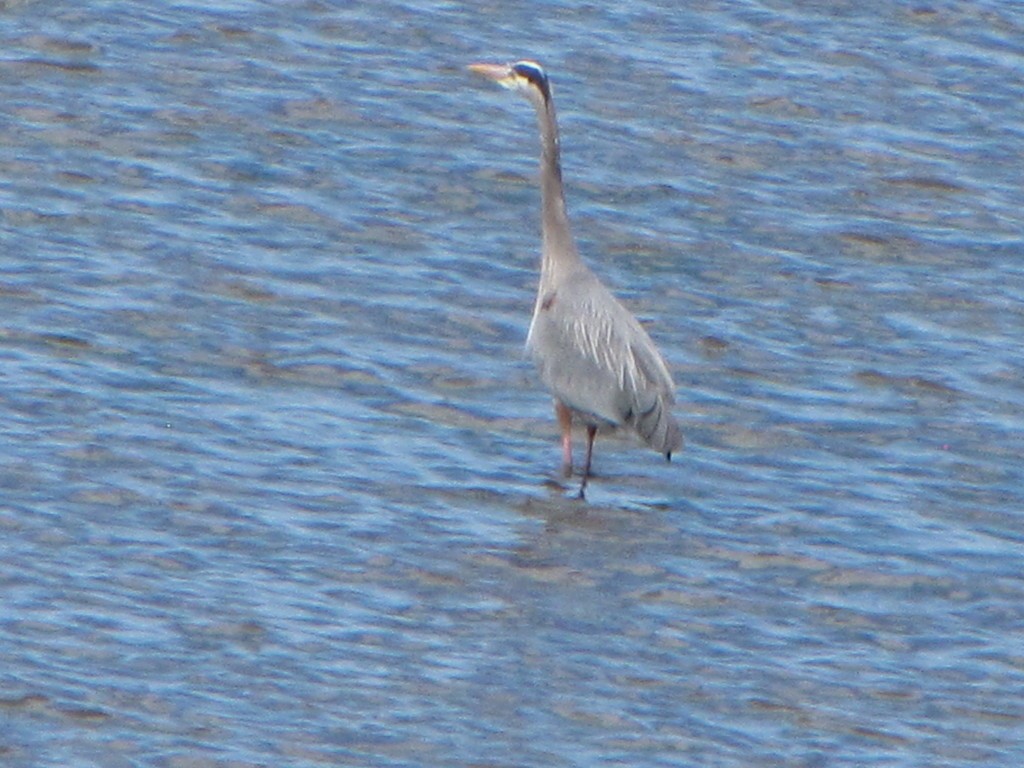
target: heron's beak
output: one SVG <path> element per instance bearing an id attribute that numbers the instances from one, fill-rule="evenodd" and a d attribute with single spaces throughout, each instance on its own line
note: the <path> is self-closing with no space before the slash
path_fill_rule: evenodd
<path id="1" fill-rule="evenodd" d="M 469 70 L 501 84 L 509 78 L 512 74 L 511 69 L 506 65 L 501 65 L 482 63 L 477 63 L 468 65 Z"/>

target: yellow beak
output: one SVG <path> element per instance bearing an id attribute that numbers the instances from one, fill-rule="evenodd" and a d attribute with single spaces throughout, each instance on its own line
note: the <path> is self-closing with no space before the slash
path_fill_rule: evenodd
<path id="1" fill-rule="evenodd" d="M 494 81 L 499 82 L 506 79 L 512 74 L 510 68 L 506 65 L 501 65 L 482 63 L 469 64 L 467 68 L 471 71 Z"/>

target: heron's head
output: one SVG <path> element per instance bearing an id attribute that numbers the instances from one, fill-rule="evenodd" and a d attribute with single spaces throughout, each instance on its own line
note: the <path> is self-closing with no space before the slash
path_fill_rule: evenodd
<path id="1" fill-rule="evenodd" d="M 468 68 L 472 71 L 482 75 L 504 87 L 524 94 L 532 101 L 546 104 L 550 101 L 551 93 L 549 82 L 544 70 L 538 63 L 528 60 L 524 60 L 508 65 L 482 64 L 471 64 Z"/>

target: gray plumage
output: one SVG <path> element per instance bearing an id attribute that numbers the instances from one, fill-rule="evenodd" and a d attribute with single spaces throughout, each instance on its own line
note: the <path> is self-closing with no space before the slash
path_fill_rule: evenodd
<path id="1" fill-rule="evenodd" d="M 543 382 L 556 398 L 589 423 L 600 425 L 629 426 L 652 448 L 663 454 L 670 454 L 681 446 L 681 433 L 670 410 L 674 400 L 674 384 L 664 362 L 644 329 L 586 267 L 561 279 L 558 289 L 550 289 L 538 298 L 526 345 Z"/>
<path id="2" fill-rule="evenodd" d="M 541 138 L 542 236 L 541 276 L 527 346 L 543 382 L 553 395 L 562 432 L 563 468 L 571 474 L 571 422 L 574 418 L 587 426 L 588 444 L 580 491 L 582 498 L 590 472 L 593 442 L 598 426 L 631 427 L 649 446 L 668 457 L 682 446 L 682 434 L 671 411 L 674 400 L 674 383 L 661 355 L 640 323 L 604 286 L 580 258 L 569 225 L 561 176 L 558 130 L 550 85 L 542 68 L 533 61 L 521 61 L 511 65 L 473 64 L 470 69 L 526 96 L 536 109 Z"/>

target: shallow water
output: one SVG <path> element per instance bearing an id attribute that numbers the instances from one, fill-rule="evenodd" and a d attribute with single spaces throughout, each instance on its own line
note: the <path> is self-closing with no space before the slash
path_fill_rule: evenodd
<path id="1" fill-rule="evenodd" d="M 0 3 L 0 176 L 2 419 L 0 762 L 10 766 L 433 765 L 470 766 L 1018 766 L 1024 758 L 1024 418 L 1024 194 L 1021 190 L 1024 13 L 1009 3 L 696 3 L 637 2 L 606 9 L 572 4 L 341 3 L 138 5 L 94 0 L 76 4 Z M 536 133 L 528 105 L 467 75 L 465 63 L 528 56 L 544 61 L 556 86 L 571 214 L 586 258 L 649 325 L 676 377 L 687 448 L 669 465 L 624 437 L 601 438 L 586 506 L 556 476 L 558 451 L 550 404 L 521 353 L 536 279 Z"/>

